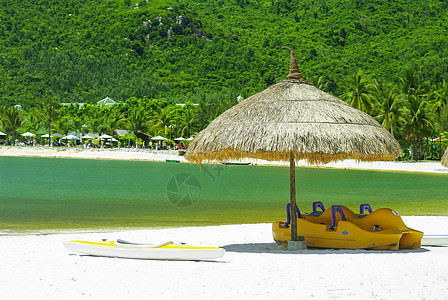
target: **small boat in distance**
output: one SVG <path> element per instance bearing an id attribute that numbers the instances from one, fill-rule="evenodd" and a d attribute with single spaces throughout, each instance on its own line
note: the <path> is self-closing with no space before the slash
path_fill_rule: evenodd
<path id="1" fill-rule="evenodd" d="M 247 162 L 223 162 L 224 165 L 250 165 L 253 163 Z"/>
<path id="2" fill-rule="evenodd" d="M 87 255 L 107 257 L 129 258 L 138 259 L 169 260 L 207 260 L 221 258 L 225 253 L 225 249 L 216 247 L 209 247 L 195 246 L 183 244 L 175 244 L 172 242 L 168 242 L 156 245 L 136 243 L 118 239 L 116 240 L 103 240 L 95 242 L 89 241 L 75 240 L 63 242 L 64 247 L 71 251 Z"/>
<path id="3" fill-rule="evenodd" d="M 164 161 L 169 162 L 176 163 L 180 163 L 180 160 L 175 160 L 167 159 Z"/>

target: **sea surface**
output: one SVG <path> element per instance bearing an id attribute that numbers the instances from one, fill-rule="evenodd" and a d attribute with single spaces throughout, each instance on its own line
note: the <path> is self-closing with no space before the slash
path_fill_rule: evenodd
<path id="1" fill-rule="evenodd" d="M 289 168 L 268 166 L 197 165 L 182 163 L 133 161 L 21 157 L 0 157 L 0 234 L 16 234 L 32 232 L 57 232 L 63 230 L 91 230 L 160 227 L 193 226 L 266 222 L 286 220 L 286 205 L 289 201 Z M 345 205 L 357 212 L 360 204 L 370 203 L 373 209 L 384 207 L 392 208 L 402 215 L 448 215 L 448 174 L 433 174 L 347 170 L 320 168 L 296 168 L 297 201 L 301 211 L 310 212 L 313 201 L 322 201 L 326 207 L 336 204 Z"/>

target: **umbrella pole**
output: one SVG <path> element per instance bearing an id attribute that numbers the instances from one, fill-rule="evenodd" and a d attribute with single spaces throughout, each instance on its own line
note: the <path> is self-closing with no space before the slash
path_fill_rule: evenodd
<path id="1" fill-rule="evenodd" d="M 296 196 L 295 175 L 295 158 L 294 153 L 292 150 L 290 153 L 290 210 L 291 222 L 290 226 L 291 230 L 291 240 L 294 241 L 298 241 L 297 232 L 297 222 L 296 201 Z"/>

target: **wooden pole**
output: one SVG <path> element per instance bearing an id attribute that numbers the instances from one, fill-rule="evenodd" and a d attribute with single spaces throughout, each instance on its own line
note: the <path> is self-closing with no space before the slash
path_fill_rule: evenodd
<path id="1" fill-rule="evenodd" d="M 294 153 L 292 150 L 290 153 L 290 210 L 291 222 L 290 226 L 291 230 L 291 240 L 294 241 L 298 241 L 297 232 L 297 222 L 296 201 L 296 196 L 295 175 L 295 158 Z"/>

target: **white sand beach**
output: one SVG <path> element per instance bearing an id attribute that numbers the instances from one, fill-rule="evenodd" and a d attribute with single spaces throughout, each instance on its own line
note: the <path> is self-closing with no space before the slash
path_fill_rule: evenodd
<path id="1" fill-rule="evenodd" d="M 448 299 L 448 247 L 424 247 L 420 249 L 392 251 L 340 250 L 308 249 L 302 252 L 288 251 L 273 242 L 271 234 L 271 224 L 246 224 L 203 227 L 194 227 L 89 233 L 75 232 L 65 234 L 21 236 L 0 236 L 0 289 L 3 299 L 202 299 Z M 98 240 L 103 238 L 114 239 L 121 238 L 133 241 L 158 243 L 168 240 L 196 245 L 225 247 L 226 253 L 223 258 L 212 262 L 140 260 L 84 256 L 71 253 L 63 247 L 62 242 L 73 239 Z M 408 226 L 434 234 L 447 233 L 448 217 L 416 217 L 403 217 Z"/>

